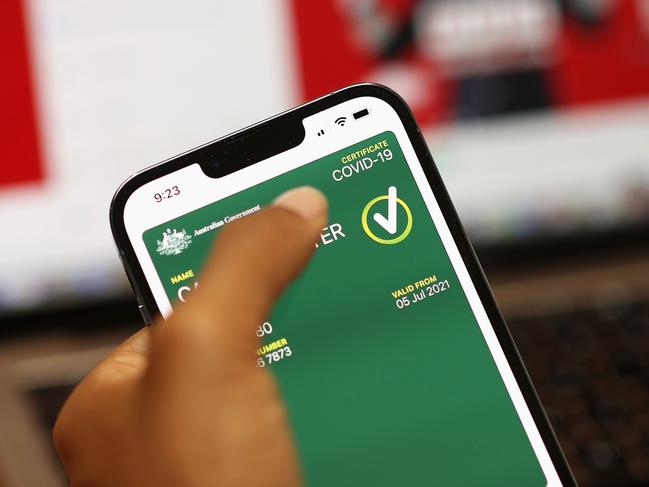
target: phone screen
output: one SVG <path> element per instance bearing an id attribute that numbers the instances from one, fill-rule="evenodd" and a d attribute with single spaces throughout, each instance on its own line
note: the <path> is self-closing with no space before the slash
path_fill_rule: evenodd
<path id="1" fill-rule="evenodd" d="M 285 190 L 304 185 L 315 186 L 327 196 L 330 206 L 329 224 L 322 230 L 313 259 L 301 277 L 289 288 L 269 318 L 258 326 L 257 366 L 269 369 L 276 377 L 286 403 L 308 486 L 354 485 L 541 486 L 561 484 L 534 421 L 517 384 L 403 126 L 390 104 L 369 97 L 352 100 L 304 120 L 307 136 L 300 146 L 220 179 L 207 178 L 197 167 L 188 167 L 145 185 L 127 203 L 125 214 L 127 230 L 160 310 L 168 315 L 175 304 L 185 300 L 200 283 L 201 269 L 221 229 L 237 220 L 260 210 Z"/>

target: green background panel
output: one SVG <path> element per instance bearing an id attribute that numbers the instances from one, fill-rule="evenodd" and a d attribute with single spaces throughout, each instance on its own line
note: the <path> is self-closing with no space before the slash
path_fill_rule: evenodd
<path id="1" fill-rule="evenodd" d="M 290 415 L 309 486 L 392 486 L 396 485 L 483 486 L 545 486 L 546 481 L 468 303 L 394 134 L 389 131 L 144 232 L 143 238 L 170 299 L 173 303 L 181 284 L 171 285 L 170 277 L 190 269 L 198 273 L 219 230 L 193 237 L 191 245 L 179 255 L 157 255 L 156 246 L 166 228 L 190 232 L 259 204 L 265 206 L 285 190 L 308 183 L 326 193 L 330 203 L 330 222 L 341 224 L 345 237 L 329 245 L 321 245 L 303 275 L 291 286 L 269 318 L 275 330 L 265 343 L 286 337 L 293 355 L 270 367 L 278 379 Z M 406 239 L 395 245 L 382 245 L 371 240 L 362 229 L 361 214 L 367 202 L 386 193 L 389 186 L 394 186 L 413 214 L 413 229 Z M 336 183 L 331 172 L 342 167 L 341 157 L 385 139 L 394 158 L 383 162 L 375 158 L 372 168 Z M 390 292 L 431 274 L 449 282 L 451 289 L 403 309 L 398 309 Z M 393 238 L 371 220 L 368 226 L 381 238 Z M 398 206 L 398 234 L 405 228 L 405 210 Z M 371 211 L 387 214 L 387 201 L 381 201 Z"/>

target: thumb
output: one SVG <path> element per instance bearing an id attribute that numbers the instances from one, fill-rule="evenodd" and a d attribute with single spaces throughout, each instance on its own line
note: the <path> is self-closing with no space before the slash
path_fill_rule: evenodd
<path id="1" fill-rule="evenodd" d="M 257 340 L 254 329 L 266 320 L 274 304 L 286 287 L 303 269 L 315 250 L 315 242 L 327 220 L 327 201 L 322 193 L 312 187 L 301 187 L 287 192 L 278 197 L 271 206 L 226 226 L 218 237 L 211 256 L 201 273 L 200 288 L 165 322 L 159 325 L 153 350 L 160 341 L 165 341 L 173 349 L 160 354 L 163 360 L 169 360 L 174 354 L 187 365 L 187 359 L 199 367 L 198 361 L 213 361 L 219 356 L 220 371 L 227 372 L 222 368 L 244 363 L 254 366 Z"/>

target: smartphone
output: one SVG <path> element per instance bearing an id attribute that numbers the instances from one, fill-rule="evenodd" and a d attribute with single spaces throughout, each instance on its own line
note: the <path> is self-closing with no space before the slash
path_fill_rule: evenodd
<path id="1" fill-rule="evenodd" d="M 308 486 L 412 485 L 475 486 L 570 486 L 575 484 L 470 245 L 415 120 L 405 102 L 390 89 L 372 83 L 350 86 L 141 171 L 122 184 L 112 202 L 110 218 L 119 253 L 147 324 L 158 314 L 165 318 L 199 286 L 202 267 L 221 228 L 261 209 L 286 190 L 303 185 L 315 186 L 327 196 L 330 206 L 329 222 L 320 235 L 314 257 L 303 274 L 292 284 L 267 320 L 255 330 L 261 341 L 256 363 L 275 374 L 290 417 Z"/>

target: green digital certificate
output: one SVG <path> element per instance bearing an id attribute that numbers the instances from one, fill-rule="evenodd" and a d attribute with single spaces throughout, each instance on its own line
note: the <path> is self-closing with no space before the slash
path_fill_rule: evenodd
<path id="1" fill-rule="evenodd" d="M 264 207 L 285 190 L 308 184 L 320 189 L 330 200 L 330 219 L 317 244 L 315 256 L 302 276 L 289 289 L 268 319 L 256 332 L 262 337 L 257 354 L 258 365 L 275 373 L 288 408 L 308 486 L 350 486 L 546 486 L 546 479 L 510 398 L 473 313 L 393 132 L 386 132 L 146 231 L 142 236 L 171 303 L 188 296 L 200 280 L 200 270 L 221 228 Z"/>

